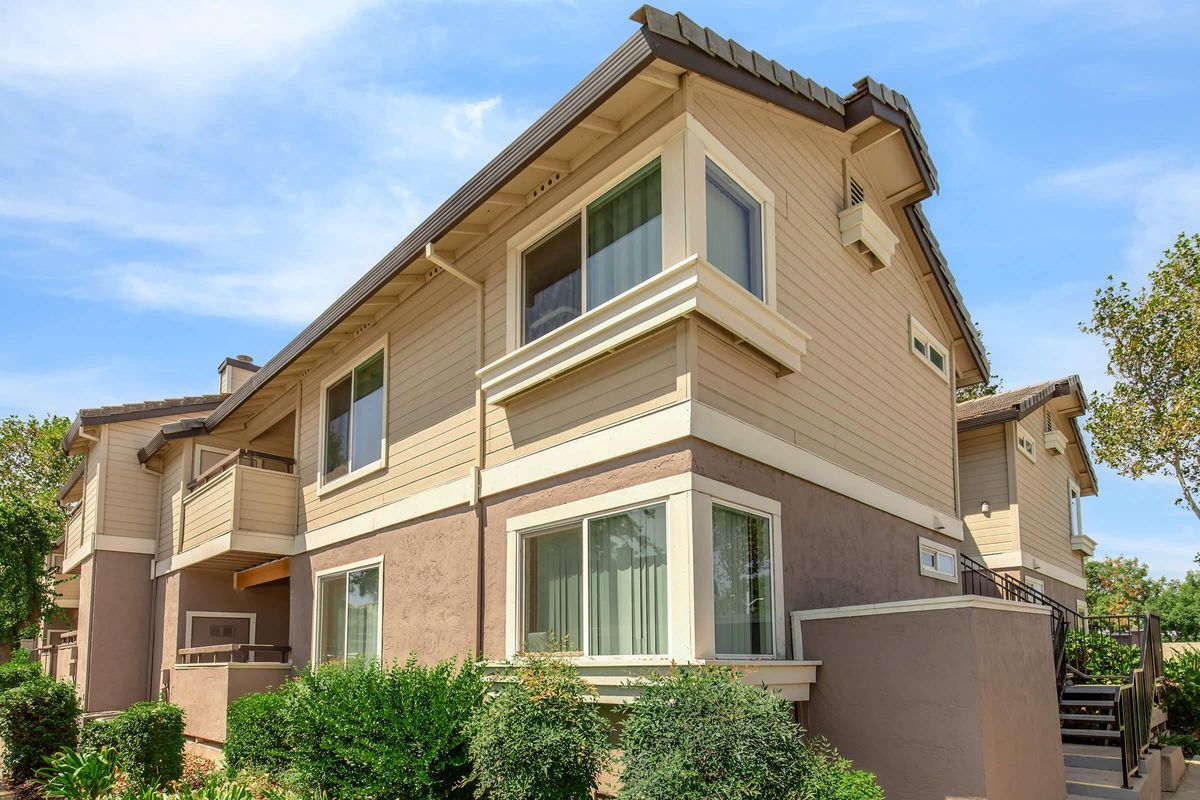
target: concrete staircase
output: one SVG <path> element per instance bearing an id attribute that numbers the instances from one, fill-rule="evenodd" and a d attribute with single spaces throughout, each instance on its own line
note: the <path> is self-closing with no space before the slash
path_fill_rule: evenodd
<path id="1" fill-rule="evenodd" d="M 1161 800 L 1160 760 L 1158 750 L 1151 749 L 1141 760 L 1139 776 L 1131 779 L 1131 788 L 1123 788 L 1121 777 L 1121 755 L 1118 747 L 1091 744 L 1065 743 L 1063 747 L 1067 782 L 1068 800 L 1084 800 L 1088 798 L 1109 798 L 1113 800 Z"/>

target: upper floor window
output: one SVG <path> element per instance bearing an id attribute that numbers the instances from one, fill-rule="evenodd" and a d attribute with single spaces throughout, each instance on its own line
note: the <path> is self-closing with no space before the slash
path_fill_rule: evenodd
<path id="1" fill-rule="evenodd" d="M 764 298 L 763 281 L 763 205 L 710 159 L 706 158 L 705 168 L 707 260 L 720 270 L 760 299 Z"/>
<path id="2" fill-rule="evenodd" d="M 924 364 L 944 378 L 949 381 L 949 361 L 947 349 L 930 334 L 915 318 L 910 315 L 910 349 Z"/>
<path id="3" fill-rule="evenodd" d="M 1079 487 L 1074 481 L 1070 481 L 1068 489 L 1070 528 L 1070 533 L 1071 537 L 1082 536 L 1082 516 L 1081 495 Z"/>
<path id="4" fill-rule="evenodd" d="M 385 351 L 381 348 L 344 373 L 325 383 L 323 402 L 323 422 L 322 483 L 327 484 L 358 471 L 382 464 L 385 447 L 385 396 L 386 366 Z"/>
<path id="5" fill-rule="evenodd" d="M 529 651 L 564 651 L 596 656 L 666 655 L 668 645 L 666 504 L 659 503 L 587 519 L 526 535 L 523 540 L 522 571 L 523 647 Z"/>
<path id="6" fill-rule="evenodd" d="M 318 614 L 316 621 L 319 663 L 359 657 L 378 658 L 381 651 L 382 619 L 381 602 L 382 560 L 354 567 L 341 568 L 317 574 Z"/>
<path id="7" fill-rule="evenodd" d="M 1017 425 L 1015 434 L 1017 446 L 1022 453 L 1032 461 L 1036 461 L 1036 446 L 1033 439 L 1023 428 Z"/>
<path id="8" fill-rule="evenodd" d="M 662 269 L 662 203 L 661 160 L 654 159 L 588 205 L 584 210 L 522 253 L 524 342 L 530 342 L 644 281 Z"/>
<path id="9" fill-rule="evenodd" d="M 774 653 L 773 562 L 772 556 L 770 518 L 715 503 L 712 508 L 713 573 L 714 597 L 715 648 L 718 655 L 770 655 Z"/>

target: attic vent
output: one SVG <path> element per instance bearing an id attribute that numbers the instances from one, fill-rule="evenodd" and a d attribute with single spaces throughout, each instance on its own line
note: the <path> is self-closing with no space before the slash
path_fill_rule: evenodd
<path id="1" fill-rule="evenodd" d="M 562 180 L 562 176 L 560 172 L 555 172 L 548 177 L 531 192 L 529 196 L 531 200 L 543 194 L 554 185 Z"/>
<path id="2" fill-rule="evenodd" d="M 1051 433 L 1054 429 L 1052 415 L 1049 409 L 1043 409 L 1044 419 L 1044 433 Z"/>
<path id="3" fill-rule="evenodd" d="M 865 193 L 862 187 L 854 178 L 849 178 L 849 189 L 848 208 L 865 202 Z"/>

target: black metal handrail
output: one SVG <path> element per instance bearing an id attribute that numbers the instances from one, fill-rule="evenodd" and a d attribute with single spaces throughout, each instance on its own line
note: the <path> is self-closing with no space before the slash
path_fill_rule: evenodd
<path id="1" fill-rule="evenodd" d="M 1120 687 L 1116 701 L 1115 716 L 1118 724 L 1124 774 L 1123 787 L 1130 788 L 1130 778 L 1139 772 L 1141 756 L 1149 750 L 1156 688 L 1163 675 L 1161 632 L 1160 620 L 1155 614 L 1127 615 L 1096 618 L 1102 621 L 1117 621 L 1119 625 L 1137 622 L 1138 628 L 1128 627 L 1116 634 L 1136 640 L 1124 642 L 1137 645 L 1140 650 L 1139 664 Z"/>

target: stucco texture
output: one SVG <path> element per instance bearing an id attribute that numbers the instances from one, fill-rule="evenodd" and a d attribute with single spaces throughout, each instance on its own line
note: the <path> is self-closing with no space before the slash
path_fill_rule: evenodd
<path id="1" fill-rule="evenodd" d="M 79 620 L 80 664 L 76 674 L 82 676 L 79 686 L 87 712 L 122 710 L 147 697 L 151 631 L 151 604 L 150 555 L 99 550 L 84 563 L 81 573 L 81 604 Z"/>
<path id="2" fill-rule="evenodd" d="M 171 672 L 169 700 L 185 709 L 185 736 L 206 743 L 223 743 L 226 735 L 226 711 L 229 703 L 246 694 L 264 691 L 279 685 L 291 674 L 291 666 L 230 665 L 222 664 L 176 668 Z"/>

